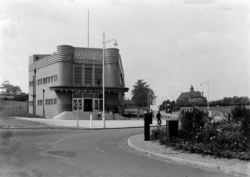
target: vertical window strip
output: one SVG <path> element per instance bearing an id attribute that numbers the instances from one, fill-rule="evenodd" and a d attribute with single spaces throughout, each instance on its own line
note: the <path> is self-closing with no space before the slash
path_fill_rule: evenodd
<path id="1" fill-rule="evenodd" d="M 81 86 L 82 84 L 82 66 L 80 65 L 78 66 L 74 66 L 74 86 Z"/>
<path id="2" fill-rule="evenodd" d="M 87 65 L 85 65 L 85 86 L 92 86 L 92 67 L 91 67 Z"/>
<path id="3" fill-rule="evenodd" d="M 95 68 L 95 86 L 102 86 L 102 67 L 100 67 L 101 65 L 100 66 L 96 65 Z"/>

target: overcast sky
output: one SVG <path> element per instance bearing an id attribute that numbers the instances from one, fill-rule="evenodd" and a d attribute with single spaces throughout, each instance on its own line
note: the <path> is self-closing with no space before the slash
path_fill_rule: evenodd
<path id="1" fill-rule="evenodd" d="M 157 105 L 165 98 L 172 100 L 177 99 L 181 92 L 188 92 L 192 84 L 195 90 L 203 91 L 206 97 L 208 92 L 208 86 L 205 82 L 201 87 L 200 83 L 209 81 L 209 99 L 214 100 L 236 96 L 250 96 L 250 60 L 249 56 L 250 26 L 250 0 L 232 0 L 151 0 L 76 0 L 17 0 L 13 1 L 0 0 L 0 83 L 9 80 L 11 84 L 20 86 L 23 92 L 28 92 L 28 57 L 34 54 L 52 54 L 58 45 L 68 44 L 77 47 L 87 47 L 87 26 L 88 8 L 90 15 L 90 47 L 97 48 L 102 48 L 103 34 L 105 32 L 106 40 L 113 39 L 117 40 L 121 55 L 125 74 L 125 85 L 130 89 L 126 96 L 131 99 L 131 90 L 138 79 L 142 79 L 148 83 L 158 96 Z M 107 47 L 113 47 L 110 42 Z"/>

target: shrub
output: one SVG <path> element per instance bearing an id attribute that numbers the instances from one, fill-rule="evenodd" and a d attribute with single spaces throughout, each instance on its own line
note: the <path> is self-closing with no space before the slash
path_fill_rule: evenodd
<path id="1" fill-rule="evenodd" d="M 155 141 L 158 140 L 162 138 L 162 136 L 166 136 L 166 128 L 162 127 L 157 127 L 157 128 L 152 130 L 151 135 L 151 140 Z"/>
<path id="2" fill-rule="evenodd" d="M 249 108 L 248 110 L 245 106 L 239 105 L 238 105 L 235 107 L 234 108 L 231 112 L 233 120 L 236 121 L 241 121 L 244 116 L 249 112 Z"/>
<path id="3" fill-rule="evenodd" d="M 187 111 L 181 111 L 179 118 L 181 125 L 179 131 L 179 137 L 166 137 L 166 128 L 157 128 L 152 131 L 151 139 L 157 140 L 162 144 L 168 145 L 178 149 L 186 150 L 192 153 L 198 153 L 206 155 L 213 155 L 217 157 L 236 158 L 243 160 L 250 160 L 250 110 L 244 108 L 239 106 L 235 108 L 232 112 L 233 117 L 233 121 L 225 122 L 227 121 L 219 122 L 210 122 L 207 118 L 207 114 L 201 111 L 197 110 Z"/>
<path id="4" fill-rule="evenodd" d="M 193 110 L 186 111 L 182 110 L 179 115 L 179 119 L 181 124 L 181 128 L 182 132 L 179 134 L 184 138 L 190 138 L 197 134 L 198 132 L 199 134 L 204 127 L 208 120 L 207 117 L 208 117 L 207 113 L 206 113 L 201 110 L 199 110 L 195 108 L 191 109 Z"/>
<path id="5" fill-rule="evenodd" d="M 250 147 L 249 145 L 250 143 L 250 110 L 246 108 L 247 107 L 241 105 L 237 105 L 231 112 L 231 113 L 233 117 L 233 121 L 239 124 L 240 130 L 240 132 L 243 138 L 242 140 L 244 144 L 243 146 L 246 148 Z"/>

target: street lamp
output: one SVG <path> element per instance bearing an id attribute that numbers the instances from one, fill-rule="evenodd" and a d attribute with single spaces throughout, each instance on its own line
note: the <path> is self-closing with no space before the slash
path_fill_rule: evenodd
<path id="1" fill-rule="evenodd" d="M 207 106 L 208 104 L 207 110 L 208 108 L 208 114 L 209 112 L 209 78 L 207 82 L 203 82 L 199 84 L 202 85 L 202 83 L 208 84 L 208 95 Z"/>
<path id="2" fill-rule="evenodd" d="M 43 88 L 43 117 L 45 117 L 45 113 L 44 104 L 44 98 L 45 90 Z"/>
<path id="3" fill-rule="evenodd" d="M 165 103 L 164 101 L 165 107 L 165 114 L 166 112 L 166 94 L 165 97 Z"/>
<path id="4" fill-rule="evenodd" d="M 103 84 L 102 82 L 103 88 L 103 92 L 102 90 L 103 96 L 103 109 L 102 118 L 103 128 L 106 128 L 105 121 L 105 74 L 104 70 L 105 66 L 104 68 L 105 60 L 105 48 L 108 42 L 115 41 L 114 46 L 116 47 L 118 45 L 115 39 L 109 40 L 110 41 L 105 41 L 105 35 L 103 32 L 103 66 L 102 68 L 103 72 L 102 76 Z"/>

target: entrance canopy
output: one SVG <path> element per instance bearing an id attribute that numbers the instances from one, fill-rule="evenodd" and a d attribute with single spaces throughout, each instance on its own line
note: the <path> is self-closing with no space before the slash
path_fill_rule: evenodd
<path id="1" fill-rule="evenodd" d="M 53 87 L 49 87 L 51 91 L 62 92 L 81 92 L 98 93 L 102 93 L 102 89 L 103 89 L 102 87 L 98 87 L 82 86 L 51 86 Z M 110 92 L 121 93 L 128 92 L 129 89 L 125 87 L 105 87 L 105 92 Z"/>

